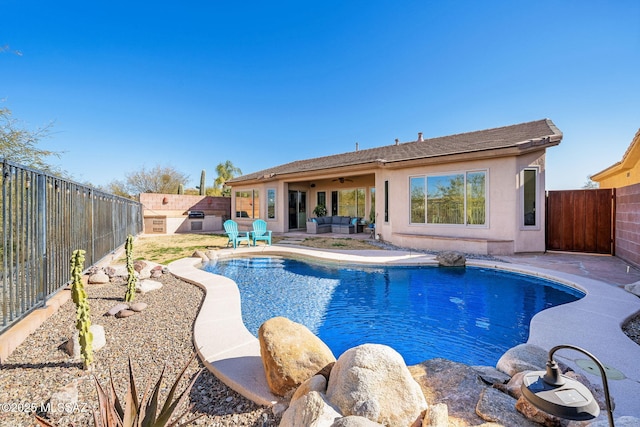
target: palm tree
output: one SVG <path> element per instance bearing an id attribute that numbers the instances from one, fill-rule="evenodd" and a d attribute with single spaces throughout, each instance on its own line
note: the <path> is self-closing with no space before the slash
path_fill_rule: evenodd
<path id="1" fill-rule="evenodd" d="M 241 169 L 233 165 L 231 161 L 228 160 L 223 163 L 219 163 L 216 167 L 216 171 L 218 176 L 215 180 L 214 185 L 220 192 L 224 196 L 230 196 L 230 189 L 224 188 L 224 184 L 235 177 L 242 174 Z"/>

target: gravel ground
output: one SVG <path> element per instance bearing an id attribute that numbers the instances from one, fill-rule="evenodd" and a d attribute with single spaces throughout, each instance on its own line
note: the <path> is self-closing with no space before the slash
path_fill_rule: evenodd
<path id="1" fill-rule="evenodd" d="M 194 351 L 192 336 L 193 325 L 204 295 L 199 288 L 175 278 L 166 273 L 159 281 L 165 284 L 161 289 L 144 294 L 137 294 L 135 301 L 148 303 L 148 309 L 129 318 L 118 319 L 102 315 L 116 304 L 122 302 L 126 289 L 125 284 L 87 285 L 92 323 L 104 326 L 107 337 L 107 346 L 94 353 L 93 371 L 83 370 L 81 365 L 59 348 L 74 331 L 75 305 L 70 301 L 24 341 L 0 368 L 0 427 L 36 426 L 32 412 L 49 418 L 58 426 L 93 426 L 93 411 L 98 407 L 94 381 L 94 376 L 106 388 L 110 367 L 118 395 L 123 401 L 128 381 L 128 358 L 131 357 L 138 392 L 142 392 L 149 382 L 155 383 L 166 363 L 166 368 L 163 392 L 167 393 L 176 376 Z M 270 408 L 259 406 L 230 389 L 204 368 L 190 393 L 188 403 L 193 406 L 189 414 L 204 414 L 191 425 L 209 426 L 277 426 L 279 421 Z M 69 407 L 60 413 L 44 414 L 39 412 L 54 392 L 71 383 L 77 383 L 78 405 Z M 179 390 L 203 367 L 197 357 L 190 365 Z"/>

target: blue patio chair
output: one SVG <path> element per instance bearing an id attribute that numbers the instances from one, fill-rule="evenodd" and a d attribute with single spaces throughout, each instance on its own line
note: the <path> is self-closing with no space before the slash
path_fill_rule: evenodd
<path id="1" fill-rule="evenodd" d="M 256 246 L 256 240 L 262 240 L 268 242 L 268 245 L 271 246 L 271 239 L 272 231 L 267 229 L 267 224 L 264 220 L 258 219 L 253 222 L 253 230 L 251 233 L 252 240 L 253 242 L 253 246 Z"/>
<path id="2" fill-rule="evenodd" d="M 239 232 L 237 223 L 232 220 L 228 220 L 224 222 L 224 229 L 227 234 L 229 239 L 227 244 L 227 248 L 231 242 L 235 250 L 241 241 L 246 241 L 248 247 L 250 244 L 250 239 L 249 232 Z"/>

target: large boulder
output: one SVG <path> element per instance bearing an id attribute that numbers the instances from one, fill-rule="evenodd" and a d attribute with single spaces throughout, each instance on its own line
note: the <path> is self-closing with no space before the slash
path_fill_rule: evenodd
<path id="1" fill-rule="evenodd" d="M 324 395 L 315 391 L 311 391 L 293 402 L 284 413 L 279 426 L 282 427 L 296 427 L 300 426 L 311 427 L 329 427 L 333 425 L 334 421 L 342 416 L 335 407 L 334 407 L 326 400 Z"/>
<path id="2" fill-rule="evenodd" d="M 466 258 L 464 254 L 456 251 L 445 251 L 437 254 L 436 258 L 435 258 L 439 265 L 445 267 L 464 267 L 466 264 Z"/>
<path id="3" fill-rule="evenodd" d="M 354 415 L 361 416 L 378 423 L 391 426 L 410 426 L 421 417 L 422 412 L 427 409 L 427 403 L 418 383 L 413 379 L 400 354 L 390 347 L 377 344 L 365 344 L 350 349 L 342 354 L 332 369 L 327 388 L 327 400 L 339 408 L 344 416 Z"/>
<path id="4" fill-rule="evenodd" d="M 480 395 L 476 408 L 476 413 L 484 420 L 506 426 L 531 427 L 539 427 L 539 424 L 528 419 L 516 410 L 516 399 L 493 388 L 486 388 Z"/>
<path id="5" fill-rule="evenodd" d="M 420 386 L 429 405 L 445 404 L 448 408 L 448 416 L 459 421 L 463 425 L 478 425 L 482 423 L 482 419 L 478 415 L 475 410 L 479 397 L 483 391 L 491 386 L 481 379 L 482 373 L 467 365 L 442 358 L 434 358 L 409 367 L 410 372 L 415 380 Z"/>
<path id="6" fill-rule="evenodd" d="M 110 282 L 110 278 L 107 273 L 103 270 L 101 269 L 92 274 L 88 277 L 88 284 L 105 284 Z"/>
<path id="7" fill-rule="evenodd" d="M 258 335 L 261 356 L 269 388 L 274 394 L 283 396 L 295 389 L 306 380 L 312 377 L 326 366 L 336 360 L 328 346 L 317 337 L 305 326 L 283 317 L 275 317 L 264 322 L 259 328 Z"/>
<path id="8" fill-rule="evenodd" d="M 520 344 L 506 351 L 498 361 L 496 366 L 497 370 L 506 374 L 512 376 L 519 372 L 531 370 L 536 371 L 545 370 L 547 359 L 548 361 L 548 352 L 537 346 L 529 344 Z"/>

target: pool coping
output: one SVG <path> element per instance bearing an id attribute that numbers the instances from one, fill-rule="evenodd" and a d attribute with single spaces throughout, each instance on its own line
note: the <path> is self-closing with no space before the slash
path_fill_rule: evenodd
<path id="1" fill-rule="evenodd" d="M 560 344 L 569 344 L 587 349 L 606 365 L 622 372 L 626 377 L 621 380 L 609 380 L 609 386 L 616 405 L 615 416 L 640 416 L 637 398 L 640 393 L 640 369 L 637 364 L 640 359 L 640 347 L 622 332 L 621 327 L 626 320 L 640 310 L 640 299 L 618 287 L 601 281 L 537 267 L 502 262 L 469 259 L 467 265 L 522 273 L 557 281 L 584 291 L 587 295 L 578 301 L 547 309 L 535 315 L 531 322 L 528 343 L 547 349 Z M 231 279 L 201 270 L 202 260 L 198 258 L 186 258 L 169 263 L 169 269 L 172 274 L 203 289 L 205 296 L 194 326 L 194 343 L 200 358 L 206 367 L 230 388 L 260 405 L 270 406 L 282 399 L 271 393 L 268 387 L 261 360 L 258 340 L 245 327 L 241 317 L 240 296 L 237 285 Z M 307 257 L 334 262 L 379 265 L 437 265 L 434 255 L 406 251 L 370 250 L 348 251 L 315 249 L 290 245 L 241 248 L 216 251 L 218 258 L 248 255 L 273 255 Z M 596 384 L 601 384 L 600 379 L 578 367 L 574 360 L 586 358 L 579 353 L 566 351 L 556 353 L 556 357 L 579 372 L 583 373 Z"/>

